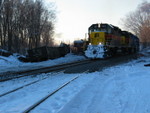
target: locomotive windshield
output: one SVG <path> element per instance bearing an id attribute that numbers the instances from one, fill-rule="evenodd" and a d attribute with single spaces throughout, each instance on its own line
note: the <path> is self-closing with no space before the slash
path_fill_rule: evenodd
<path id="1" fill-rule="evenodd" d="M 111 26 L 110 26 L 107 24 L 93 24 L 93 25 L 89 27 L 89 33 L 94 32 L 102 32 L 111 33 L 111 28 L 112 30 Z"/>

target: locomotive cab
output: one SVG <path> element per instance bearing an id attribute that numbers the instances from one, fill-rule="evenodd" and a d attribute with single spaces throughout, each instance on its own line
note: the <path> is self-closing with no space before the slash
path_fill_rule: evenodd
<path id="1" fill-rule="evenodd" d="M 112 26 L 111 26 L 107 24 L 92 24 L 94 25 L 90 26 L 88 31 L 89 35 L 89 41 L 91 44 L 92 45 L 96 45 L 101 44 L 105 45 L 106 44 L 106 40 L 108 39 L 105 38 L 107 34 L 111 34 L 113 30 L 112 31 Z"/>

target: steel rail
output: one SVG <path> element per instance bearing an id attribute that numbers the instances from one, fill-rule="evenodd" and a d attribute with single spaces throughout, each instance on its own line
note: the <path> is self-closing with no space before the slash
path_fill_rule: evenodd
<path id="1" fill-rule="evenodd" d="M 84 61 L 80 61 L 69 63 L 63 64 L 52 66 L 42 68 L 30 70 L 17 72 L 15 73 L 13 73 L 9 75 L 5 75 L 2 77 L 0 76 L 1 77 L 0 82 L 6 81 L 14 79 L 23 77 L 27 76 L 32 75 L 43 73 L 46 73 L 56 71 L 62 70 L 67 68 L 79 65 L 86 64 L 92 62 L 91 60 L 82 60 Z"/>
<path id="2" fill-rule="evenodd" d="M 80 74 L 79 76 L 77 76 L 72 79 L 61 86 L 55 90 L 44 97 L 32 105 L 22 112 L 23 113 L 28 113 L 34 109 L 35 108 L 42 103 L 47 99 L 53 95 L 66 86 L 70 83 L 78 78 L 79 78 Z"/>
<path id="3" fill-rule="evenodd" d="M 9 94 L 19 90 L 19 89 L 23 89 L 23 88 L 34 84 L 43 80 L 47 79 L 49 77 L 44 77 L 46 78 L 43 78 L 39 80 L 34 81 L 27 84 L 23 85 L 19 87 L 6 92 L 2 94 L 0 94 L 0 97 L 2 97 Z M 62 72 L 60 70 L 60 72 L 52 74 L 52 75 L 56 75 Z"/>

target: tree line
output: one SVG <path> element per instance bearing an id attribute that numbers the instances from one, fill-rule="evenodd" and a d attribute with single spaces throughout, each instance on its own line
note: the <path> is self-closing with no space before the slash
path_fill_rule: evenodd
<path id="1" fill-rule="evenodd" d="M 133 32 L 135 34 L 140 38 L 140 41 L 145 47 L 150 46 L 150 2 L 145 1 L 140 4 L 139 5 L 135 11 L 131 12 L 127 15 L 126 16 L 123 20 L 123 25 L 125 28 L 126 29 Z"/>
<path id="2" fill-rule="evenodd" d="M 43 0 L 0 0 L 0 48 L 3 49 L 13 52 L 22 53 L 24 53 L 26 49 L 30 49 L 44 45 L 53 45 L 54 43 L 52 36 L 54 32 L 54 24 L 56 16 L 55 15 L 55 10 L 52 8 L 53 4 L 50 4 L 49 9 L 45 7 L 43 2 L 41 1 Z"/>

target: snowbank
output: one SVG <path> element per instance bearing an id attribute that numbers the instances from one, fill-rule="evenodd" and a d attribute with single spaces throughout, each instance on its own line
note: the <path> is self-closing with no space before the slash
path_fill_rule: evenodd
<path id="1" fill-rule="evenodd" d="M 17 56 L 12 56 L 6 57 L 0 56 L 0 73 L 6 72 L 9 71 L 19 71 L 38 68 L 44 67 L 51 66 L 64 63 L 72 62 L 87 59 L 83 56 L 79 56 L 71 54 L 68 54 L 64 57 L 62 57 L 57 59 L 45 61 L 40 62 L 36 63 L 26 63 L 20 62 L 17 58 Z"/>

